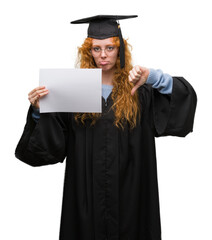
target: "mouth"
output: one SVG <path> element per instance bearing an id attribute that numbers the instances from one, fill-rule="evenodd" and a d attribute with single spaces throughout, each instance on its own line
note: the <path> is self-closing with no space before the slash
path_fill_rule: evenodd
<path id="1" fill-rule="evenodd" d="M 108 64 L 110 62 L 105 61 L 101 61 L 100 64 L 100 65 L 104 66 Z"/>

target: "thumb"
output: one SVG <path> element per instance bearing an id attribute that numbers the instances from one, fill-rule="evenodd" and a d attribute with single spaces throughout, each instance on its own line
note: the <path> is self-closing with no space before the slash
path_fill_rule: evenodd
<path id="1" fill-rule="evenodd" d="M 135 85 L 132 89 L 131 92 L 132 97 L 136 91 L 139 87 L 139 85 Z"/>

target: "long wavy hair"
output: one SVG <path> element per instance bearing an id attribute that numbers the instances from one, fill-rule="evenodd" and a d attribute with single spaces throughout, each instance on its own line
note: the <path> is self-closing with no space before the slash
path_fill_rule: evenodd
<path id="1" fill-rule="evenodd" d="M 133 84 L 129 82 L 128 78 L 129 72 L 132 68 L 132 59 L 130 49 L 131 46 L 127 43 L 127 40 L 124 40 L 125 48 L 125 66 L 122 70 L 120 67 L 120 57 L 118 56 L 116 63 L 116 68 L 115 73 L 113 79 L 113 85 L 112 96 L 113 104 L 112 108 L 114 112 L 115 118 L 114 122 L 115 126 L 123 129 L 125 124 L 128 123 L 130 126 L 130 128 L 134 128 L 136 125 L 136 123 L 140 117 L 139 103 L 137 91 L 132 97 L 131 92 Z M 92 38 L 86 38 L 82 46 L 78 48 L 78 53 L 77 64 L 81 68 L 97 68 L 96 64 L 90 50 L 92 46 Z M 81 120 L 84 125 L 86 119 L 91 119 L 91 125 L 94 125 L 98 119 L 102 115 L 99 113 L 75 113 L 75 120 L 77 121 Z M 120 46 L 120 42 L 118 37 L 113 37 L 113 41 L 115 45 L 119 48 Z"/>

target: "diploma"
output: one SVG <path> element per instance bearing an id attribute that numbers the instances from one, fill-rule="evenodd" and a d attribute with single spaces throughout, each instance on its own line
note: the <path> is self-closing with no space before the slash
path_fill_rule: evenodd
<path id="1" fill-rule="evenodd" d="M 40 69 L 39 78 L 39 82 L 40 86 L 44 86 L 50 91 L 47 95 L 40 99 L 40 113 L 55 112 L 94 112 L 98 113 L 102 111 L 102 70 L 100 69 Z"/>

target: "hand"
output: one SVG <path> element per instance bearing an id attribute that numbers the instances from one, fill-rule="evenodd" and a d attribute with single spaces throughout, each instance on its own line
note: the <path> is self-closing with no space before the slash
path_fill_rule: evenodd
<path id="1" fill-rule="evenodd" d="M 131 95 L 134 95 L 135 91 L 146 82 L 149 75 L 149 69 L 144 67 L 142 67 L 138 65 L 134 66 L 132 70 L 129 73 L 129 81 L 133 83 L 134 85 L 134 86 L 131 91 Z"/>
<path id="2" fill-rule="evenodd" d="M 38 87 L 32 90 L 28 95 L 28 99 L 32 105 L 33 106 L 38 109 L 39 107 L 40 109 L 39 100 L 40 98 L 48 94 L 48 89 L 45 88 L 45 86 L 42 86 Z"/>

